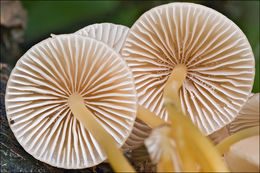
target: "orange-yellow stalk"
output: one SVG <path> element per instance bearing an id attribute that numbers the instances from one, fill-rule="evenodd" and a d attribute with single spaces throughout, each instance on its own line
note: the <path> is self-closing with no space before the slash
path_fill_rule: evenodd
<path id="1" fill-rule="evenodd" d="M 167 109 L 172 130 L 171 137 L 176 140 L 178 148 L 179 148 L 183 165 L 182 164 L 182 169 L 186 171 L 193 171 L 214 172 L 228 172 L 228 170 L 216 148 L 214 146 L 209 139 L 202 135 L 200 131 L 194 126 L 190 119 L 189 119 L 182 113 L 180 104 L 179 99 L 178 91 L 185 79 L 187 74 L 187 69 L 184 65 L 180 64 L 175 66 L 170 77 L 169 78 L 164 89 L 165 105 Z M 187 148 L 190 152 L 185 151 L 185 147 L 178 143 L 181 139 L 186 144 Z M 179 135 L 176 129 L 183 134 Z M 162 160 L 162 162 L 166 162 L 166 160 Z"/>
<path id="2" fill-rule="evenodd" d="M 172 75 L 168 78 L 165 89 L 164 90 L 164 96 L 167 98 L 178 99 L 176 96 L 172 91 L 178 91 L 186 77 L 187 71 L 187 69 L 185 65 L 181 64 L 175 66 L 172 72 Z M 166 124 L 169 124 L 169 122 L 166 122 L 158 117 L 153 113 L 147 109 L 140 105 L 138 105 L 137 116 L 137 117 L 148 125 L 153 128 Z"/>
<path id="3" fill-rule="evenodd" d="M 137 113 L 137 117 L 148 125 L 153 128 L 156 127 L 160 126 L 164 124 L 167 124 L 167 122 L 165 122 L 165 121 L 161 119 L 152 112 L 142 106 L 138 105 Z"/>
<path id="4" fill-rule="evenodd" d="M 218 151 L 211 141 L 206 137 L 202 135 L 202 134 L 193 124 L 190 119 L 184 115 L 175 108 L 174 104 L 171 104 L 171 101 L 167 102 L 167 100 L 165 104 L 169 115 L 169 119 L 171 120 L 172 124 L 172 131 L 175 131 L 174 125 L 177 124 L 181 125 L 183 131 L 187 137 L 188 140 L 184 141 L 188 143 L 192 142 L 193 147 L 193 151 L 195 151 L 194 155 L 193 156 L 191 152 L 190 155 L 185 157 L 194 157 L 198 162 L 201 167 L 201 171 L 206 172 L 229 172 L 221 157 L 220 153 Z"/>
<path id="5" fill-rule="evenodd" d="M 74 116 L 82 123 L 83 123 L 84 127 L 92 133 L 95 137 L 99 144 L 104 150 L 106 153 L 108 160 L 115 172 L 135 172 L 132 166 L 130 165 L 117 146 L 115 141 L 113 137 L 107 132 L 105 130 L 98 122 L 94 117 L 92 113 L 88 110 L 84 103 L 83 97 L 78 94 L 74 94 L 69 97 L 68 103 L 71 110 Z"/>
<path id="6" fill-rule="evenodd" d="M 190 156 L 194 156 L 195 153 L 196 155 L 196 150 L 193 150 L 190 145 L 193 143 L 188 143 L 189 137 L 183 131 L 181 124 L 175 124 L 177 123 L 171 125 L 174 125 L 172 126 L 171 126 L 171 133 L 170 137 L 174 139 L 175 139 L 176 146 L 180 156 L 181 160 L 181 167 L 183 172 L 198 172 L 199 170 L 198 164 L 195 158 Z M 174 129 L 173 131 L 172 129 L 173 127 Z"/>
<path id="7" fill-rule="evenodd" d="M 179 64 L 174 67 L 174 68 L 166 83 L 166 85 L 164 89 L 164 98 L 173 100 L 176 105 L 177 108 L 181 108 L 179 100 L 179 97 L 178 92 L 183 83 L 185 79 L 187 74 L 187 70 L 186 66 L 182 64 Z"/>
<path id="8" fill-rule="evenodd" d="M 239 141 L 249 137 L 259 135 L 259 126 L 254 126 L 256 127 L 253 127 L 246 129 L 240 131 L 228 137 L 222 141 L 217 145 L 217 148 L 221 155 L 222 153 L 222 156 L 225 152 L 229 151 L 230 148 L 232 144 L 233 144 Z"/>

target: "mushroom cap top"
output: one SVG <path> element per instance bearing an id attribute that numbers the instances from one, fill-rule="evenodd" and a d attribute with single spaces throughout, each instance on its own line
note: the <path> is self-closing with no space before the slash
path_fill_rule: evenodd
<path id="1" fill-rule="evenodd" d="M 129 32 L 129 28 L 125 26 L 111 23 L 101 23 L 97 24 L 89 25 L 75 32 L 75 34 L 78 34 L 84 36 L 90 37 L 103 42 L 112 47 L 115 51 L 120 52 L 121 49 L 128 33 Z M 151 128 L 146 125 L 140 120 L 137 118 L 134 124 L 134 127 L 129 137 L 126 141 L 124 145 L 122 146 L 122 150 L 125 151 L 132 150 L 137 148 L 143 144 L 143 140 L 149 136 L 149 132 L 151 131 Z"/>
<path id="2" fill-rule="evenodd" d="M 125 26 L 111 23 L 101 23 L 97 24 L 89 25 L 75 32 L 75 34 L 78 34 L 83 36 L 87 36 L 103 42 L 110 46 L 112 48 L 116 51 L 119 52 L 121 49 L 126 37 L 129 30 L 129 28 Z"/>
<path id="3" fill-rule="evenodd" d="M 254 57 L 249 43 L 246 37 L 240 29 L 233 22 L 223 15 L 216 11 L 207 7 L 201 5 L 190 3 L 172 3 L 160 6 L 152 9 L 143 14 L 134 24 L 131 28 L 122 49 L 121 54 L 133 72 L 139 104 L 153 112 L 163 119 L 167 120 L 168 115 L 163 104 L 163 91 L 169 76 L 174 67 L 179 64 L 184 64 L 187 68 L 187 76 L 179 92 L 183 113 L 189 116 L 195 125 L 200 129 L 203 134 L 208 135 L 228 124 L 235 118 L 242 107 L 245 103 L 252 88 L 255 68 L 254 65 Z"/>
<path id="4" fill-rule="evenodd" d="M 94 135 L 84 128 L 83 124 L 74 117 L 68 105 L 68 99 L 71 94 L 76 93 L 80 94 L 84 99 L 86 107 L 92 112 L 94 117 L 101 125 L 115 140 L 118 146 L 122 146 L 125 141 L 128 137 L 133 127 L 136 115 L 136 93 L 132 75 L 127 65 L 117 52 L 102 42 L 89 38 L 73 34 L 69 34 L 46 39 L 34 46 L 25 53 L 17 63 L 10 76 L 7 87 L 5 100 L 7 116 L 10 126 L 15 136 L 24 149 L 34 157 L 53 166 L 59 167 L 76 169 L 94 166 L 100 163 L 106 159 L 106 155 L 103 150 L 97 142 Z"/>
<path id="5" fill-rule="evenodd" d="M 239 114 L 227 127 L 229 131 L 230 134 L 233 134 L 241 130 L 252 127 L 259 126 L 259 115 L 260 117 L 259 102 L 260 97 L 259 93 L 255 93 L 250 96 L 247 102 L 243 107 L 239 113 Z"/>

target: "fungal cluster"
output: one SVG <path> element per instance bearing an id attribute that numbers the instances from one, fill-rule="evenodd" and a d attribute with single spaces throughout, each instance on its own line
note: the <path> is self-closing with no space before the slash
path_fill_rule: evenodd
<path id="1" fill-rule="evenodd" d="M 59 35 L 55 35 L 35 45 L 24 54 L 17 63 L 11 74 L 7 85 L 5 101 L 7 115 L 11 129 L 18 141 L 28 153 L 37 159 L 56 167 L 71 169 L 77 169 L 95 166 L 107 159 L 116 172 L 134 172 L 133 168 L 125 158 L 123 152 L 136 149 L 145 143 L 152 160 L 156 164 L 158 172 L 176 172 L 189 171 L 212 172 L 229 171 L 219 152 L 218 148 L 228 147 L 235 142 L 225 142 L 218 147 L 213 144 L 210 138 L 217 143 L 223 140 L 223 136 L 218 131 L 223 128 L 227 129 L 225 135 L 228 141 L 238 141 L 250 136 L 259 135 L 259 129 L 248 130 L 249 127 L 259 126 L 259 106 L 250 117 L 246 111 L 252 111 L 256 98 L 250 96 L 254 79 L 255 68 L 254 56 L 248 40 L 241 30 L 229 19 L 215 10 L 201 5 L 190 3 L 171 3 L 153 8 L 145 13 L 129 28 L 125 26 L 108 23 L 103 23 L 90 25 L 74 33 Z M 253 165 L 259 169 L 259 156 L 257 160 L 248 163 L 247 167 Z M 233 170 L 234 162 L 228 157 L 229 168 Z M 233 137 L 239 131 L 245 135 Z"/>

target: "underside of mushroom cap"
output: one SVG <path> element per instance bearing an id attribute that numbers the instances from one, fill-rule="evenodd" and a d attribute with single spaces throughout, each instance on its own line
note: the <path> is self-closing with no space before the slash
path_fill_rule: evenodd
<path id="1" fill-rule="evenodd" d="M 110 46 L 111 47 L 118 52 L 120 52 L 127 35 L 129 31 L 129 28 L 125 26 L 111 23 L 101 23 L 97 24 L 89 25 L 81 29 L 74 33 L 80 35 L 90 37 L 103 42 Z M 122 150 L 125 151 L 132 150 L 137 148 L 143 144 L 143 140 L 149 136 L 151 129 L 151 128 L 146 125 L 140 120 L 137 118 L 132 131 L 129 137 L 125 143 L 122 147 Z"/>
<path id="2" fill-rule="evenodd" d="M 148 126 L 143 122 L 137 118 L 136 119 L 133 129 L 130 135 L 123 146 L 122 145 L 122 150 L 124 151 L 133 150 L 143 145 L 144 143 L 144 139 L 146 139 L 150 134 L 152 130 L 152 128 Z"/>
<path id="3" fill-rule="evenodd" d="M 172 3 L 156 7 L 143 14 L 134 24 L 131 28 L 121 52 L 122 55 L 133 72 L 139 103 L 141 105 L 153 112 L 163 119 L 167 120 L 167 113 L 163 104 L 163 91 L 167 81 L 174 67 L 179 64 L 185 65 L 187 69 L 187 76 L 179 92 L 183 112 L 190 117 L 194 124 L 206 135 L 210 134 L 231 122 L 235 118 L 242 107 L 245 103 L 252 88 L 254 76 L 254 57 L 249 43 L 246 37 L 243 33 L 233 22 L 217 11 L 201 5 L 189 3 Z"/>
<path id="4" fill-rule="evenodd" d="M 96 39 L 96 40 L 101 41 L 105 43 L 118 52 L 120 51 L 124 42 L 129 30 L 129 28 L 125 26 L 111 23 L 101 23 L 97 24 L 89 25 L 75 32 L 75 34 L 79 34 L 80 35 L 85 36 Z"/>
<path id="5" fill-rule="evenodd" d="M 241 130 L 252 127 L 259 126 L 259 118 L 260 114 L 259 103 L 260 96 L 259 93 L 255 93 L 250 96 L 247 102 L 243 107 L 239 113 L 239 114 L 227 127 L 230 134 L 233 134 Z"/>
<path id="6" fill-rule="evenodd" d="M 208 136 L 212 141 L 215 145 L 221 142 L 221 141 L 229 136 L 230 136 L 227 126 L 224 126 L 224 127 L 216 131 Z"/>
<path id="7" fill-rule="evenodd" d="M 17 63 L 10 76 L 7 87 L 5 100 L 7 116 L 11 129 L 19 142 L 25 150 L 37 159 L 47 163 L 53 166 L 74 169 L 89 167 L 97 165 L 106 159 L 106 155 L 92 134 L 84 128 L 83 124 L 76 119 L 71 112 L 68 105 L 68 98 L 75 93 L 80 94 L 84 99 L 86 107 L 92 112 L 94 117 L 102 126 L 115 140 L 119 146 L 122 146 L 132 130 L 136 114 L 136 94 L 132 74 L 127 66 L 118 53 L 103 43 L 95 40 L 77 35 L 70 34 L 47 39 L 39 43 L 26 52 Z"/>
<path id="8" fill-rule="evenodd" d="M 225 138 L 236 133 L 236 132 L 249 128 L 259 126 L 259 113 L 260 115 L 259 108 L 259 93 L 251 93 L 249 98 L 245 105 L 243 106 L 238 115 L 231 123 L 226 126 L 208 136 L 213 140 L 214 143 L 218 143 L 224 139 Z"/>

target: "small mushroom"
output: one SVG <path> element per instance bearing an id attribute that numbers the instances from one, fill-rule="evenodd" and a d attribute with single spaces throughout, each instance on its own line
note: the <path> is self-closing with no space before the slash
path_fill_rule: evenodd
<path id="1" fill-rule="evenodd" d="M 83 28 L 76 32 L 74 33 L 84 36 L 90 37 L 103 42 L 105 43 L 115 50 L 115 51 L 120 52 L 122 48 L 124 42 L 129 31 L 129 28 L 125 26 L 109 23 L 99 23 L 101 24 L 97 24 L 89 25 Z M 154 120 L 158 123 L 150 123 L 148 122 L 146 117 L 140 117 L 141 114 L 137 114 L 139 115 L 136 119 L 133 130 L 132 131 L 129 137 L 125 143 L 122 147 L 122 150 L 125 151 L 132 150 L 137 148 L 143 144 L 143 140 L 148 137 L 149 133 L 150 135 L 151 128 L 143 123 L 139 118 L 145 119 L 146 123 L 151 124 L 155 124 L 156 127 L 159 122 L 165 123 L 157 119 Z M 143 108 L 137 109 L 142 113 L 147 112 L 147 114 L 151 114 L 146 110 L 143 110 Z M 156 115 L 154 115 L 149 116 L 152 117 Z"/>
<path id="2" fill-rule="evenodd" d="M 174 92 L 172 88 L 176 88 L 181 87 L 178 92 L 180 101 L 183 113 L 190 117 L 192 121 L 201 131 L 204 135 L 208 135 L 228 124 L 235 118 L 242 107 L 245 103 L 252 88 L 255 68 L 254 65 L 254 57 L 249 43 L 246 37 L 240 29 L 233 22 L 223 15 L 216 11 L 207 7 L 201 5 L 190 3 L 172 3 L 160 6 L 152 9 L 143 14 L 134 24 L 131 28 L 125 42 L 121 52 L 123 57 L 132 71 L 135 81 L 139 104 L 153 112 L 159 117 L 165 120 L 169 119 L 163 103 L 163 99 L 166 92 L 170 96 Z M 175 75 L 176 80 L 170 80 Z"/>
<path id="3" fill-rule="evenodd" d="M 235 119 L 235 120 L 230 123 L 227 127 L 230 134 L 233 134 L 239 131 L 250 127 L 259 126 L 259 118 L 260 114 L 259 105 L 259 97 L 260 97 L 259 93 L 255 93 L 257 94 L 252 94 L 245 105 L 243 107 L 239 113 L 239 114 Z"/>
<path id="4" fill-rule="evenodd" d="M 123 145 L 125 141 L 128 137 L 133 127 L 136 115 L 136 94 L 131 72 L 118 53 L 103 43 L 92 39 L 72 34 L 68 35 L 55 36 L 54 38 L 49 38 L 39 43 L 26 52 L 17 63 L 10 76 L 7 86 L 5 102 L 7 115 L 8 119 L 12 119 L 15 123 L 9 124 L 16 138 L 26 151 L 34 157 L 53 166 L 72 169 L 76 169 L 94 166 L 102 162 L 108 155 L 108 160 L 112 162 L 112 167 L 117 171 L 134 171 L 122 155 L 117 148 Z"/>
<path id="5" fill-rule="evenodd" d="M 226 161 L 229 168 L 232 172 L 259 172 L 260 168 L 259 167 L 259 135 L 257 136 L 253 136 L 242 140 L 238 142 L 231 146 L 229 151 L 225 155 L 225 161 Z"/>
<path id="6" fill-rule="evenodd" d="M 224 139 L 233 134 L 234 134 L 239 131 L 245 129 L 252 127 L 259 126 L 259 93 L 254 94 L 252 93 L 244 106 L 243 106 L 238 115 L 231 123 L 217 131 L 210 135 L 209 136 L 213 141 L 216 144 L 220 142 Z"/>

